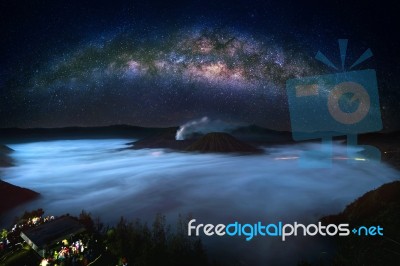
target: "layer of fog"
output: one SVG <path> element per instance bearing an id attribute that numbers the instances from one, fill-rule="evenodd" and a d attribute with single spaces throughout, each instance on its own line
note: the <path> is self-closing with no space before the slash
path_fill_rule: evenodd
<path id="1" fill-rule="evenodd" d="M 357 164 L 350 164 L 345 160 L 334 160 L 332 167 L 325 169 L 306 169 L 299 167 L 297 159 L 300 155 L 302 150 L 315 149 L 315 144 L 307 144 L 268 148 L 266 155 L 243 156 L 208 154 L 192 154 L 145 149 L 141 150 L 128 150 L 122 149 L 129 140 L 123 139 L 106 140 L 77 140 L 53 141 L 8 145 L 16 151 L 12 154 L 17 166 L 1 170 L 4 181 L 40 192 L 42 196 L 39 200 L 20 207 L 7 214 L 2 223 L 10 222 L 12 218 L 26 209 L 43 208 L 49 214 L 59 215 L 64 213 L 77 214 L 84 209 L 99 217 L 106 223 L 116 223 L 122 215 L 129 219 L 140 218 L 151 222 L 157 212 L 165 214 L 173 224 L 179 213 L 185 215 L 189 213 L 201 223 L 227 223 L 237 221 L 251 223 L 259 220 L 267 223 L 300 221 L 306 223 L 314 223 L 323 215 L 336 213 L 362 194 L 383 184 L 399 178 L 398 172 L 383 164 L 372 161 L 357 161 Z M 326 251 L 325 246 L 313 243 L 314 239 L 290 238 L 285 243 L 276 238 L 257 238 L 247 243 L 243 238 L 213 237 L 203 239 L 211 255 L 222 250 L 250 265 L 262 262 L 295 264 L 297 260 Z M 335 145 L 336 159 L 347 157 L 344 146 Z"/>

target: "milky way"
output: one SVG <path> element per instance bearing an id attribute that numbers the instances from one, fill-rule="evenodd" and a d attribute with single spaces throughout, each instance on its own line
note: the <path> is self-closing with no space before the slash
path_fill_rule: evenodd
<path id="1" fill-rule="evenodd" d="M 284 46 L 272 37 L 258 36 L 227 28 L 193 26 L 160 34 L 138 36 L 132 31 L 114 34 L 106 39 L 96 39 L 80 45 L 68 52 L 54 55 L 29 78 L 27 84 L 30 94 L 30 101 L 37 102 L 44 114 L 51 112 L 54 116 L 51 122 L 57 124 L 56 118 L 67 122 L 78 119 L 85 124 L 97 124 L 122 123 L 152 125 L 176 125 L 206 115 L 216 118 L 239 122 L 254 123 L 270 126 L 274 123 L 274 118 L 286 112 L 284 85 L 288 78 L 310 75 L 318 70 L 311 56 L 301 52 L 297 49 Z M 38 123 L 44 118 L 37 117 Z"/>
<path id="2" fill-rule="evenodd" d="M 152 78 L 177 79 L 185 83 L 201 83 L 202 85 L 215 86 L 223 88 L 238 88 L 251 90 L 263 84 L 281 85 L 289 77 L 302 76 L 310 72 L 309 63 L 292 51 L 285 51 L 270 40 L 259 40 L 233 31 L 213 29 L 204 29 L 179 32 L 159 37 L 155 40 L 137 39 L 129 38 L 129 35 L 118 35 L 101 44 L 89 44 L 55 62 L 46 73 L 39 75 L 34 80 L 34 87 L 63 86 L 78 86 L 94 80 L 100 83 L 102 79 L 116 78 L 120 80 L 131 81 L 140 78 Z"/>
<path id="3" fill-rule="evenodd" d="M 1 127 L 33 127 L 96 126 L 118 124 L 145 126 L 175 126 L 206 117 L 231 123 L 255 124 L 269 128 L 289 130 L 290 126 L 285 86 L 288 79 L 336 72 L 313 58 L 320 49 L 335 65 L 339 59 L 337 39 L 349 39 L 348 62 L 370 47 L 375 57 L 359 69 L 376 69 L 378 80 L 384 127 L 398 128 L 399 66 L 395 56 L 399 46 L 395 38 L 394 7 L 365 2 L 361 5 L 342 0 L 332 5 L 321 2 L 307 3 L 296 1 L 171 1 L 120 1 L 108 2 L 49 2 L 31 3 L 5 2 L 0 9 L 4 14 L 2 24 L 4 31 L 0 48 L 0 111 Z M 361 8 L 364 12 L 352 12 Z"/>

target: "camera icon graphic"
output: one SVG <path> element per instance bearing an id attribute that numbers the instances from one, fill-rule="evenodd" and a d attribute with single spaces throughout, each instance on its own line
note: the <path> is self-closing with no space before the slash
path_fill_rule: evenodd
<path id="1" fill-rule="evenodd" d="M 372 69 L 367 69 L 323 75 L 291 79 L 287 81 L 286 86 L 293 139 L 297 141 L 317 139 L 322 139 L 321 150 L 307 152 L 300 157 L 305 160 L 299 160 L 304 167 L 327 167 L 331 165 L 332 157 L 332 138 L 336 136 L 347 136 L 348 161 L 373 159 L 380 160 L 380 152 L 377 148 L 363 145 L 363 158 L 355 157 L 350 152 L 351 147 L 357 147 L 357 134 L 380 131 L 382 126 L 376 71 Z M 347 40 L 339 40 L 343 70 L 347 44 Z M 369 48 L 350 68 L 361 63 L 373 55 Z M 322 53 L 318 52 L 316 58 L 332 68 L 337 69 Z M 317 165 L 312 164 L 313 160 L 307 160 L 309 156 L 320 159 Z"/>

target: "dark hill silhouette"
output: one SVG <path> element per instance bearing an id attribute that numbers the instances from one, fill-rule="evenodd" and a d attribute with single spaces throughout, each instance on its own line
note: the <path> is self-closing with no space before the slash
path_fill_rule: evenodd
<path id="1" fill-rule="evenodd" d="M 0 179 L 0 214 L 18 205 L 37 198 L 39 194 L 35 192 L 28 189 L 19 187 L 5 182 Z M 12 158 L 8 155 L 14 150 L 4 145 L 0 145 L 0 167 L 8 167 L 13 165 Z"/>
<path id="2" fill-rule="evenodd" d="M 12 159 L 7 155 L 13 151 L 13 150 L 7 146 L 3 145 L 0 144 L 0 167 L 5 167 L 12 166 L 13 164 Z"/>
<path id="3" fill-rule="evenodd" d="M 33 200 L 39 196 L 39 193 L 35 192 L 31 190 L 10 184 L 4 181 L 0 180 L 0 214 L 6 211 L 11 209 L 16 206 L 26 202 L 29 201 Z"/>
<path id="4" fill-rule="evenodd" d="M 225 153 L 235 152 L 240 153 L 261 153 L 261 150 L 237 139 L 230 135 L 226 133 L 215 132 L 213 133 L 209 133 L 205 135 L 186 148 L 186 151 L 210 152 Z"/>
<path id="5" fill-rule="evenodd" d="M 150 128 L 125 125 L 112 125 L 114 126 L 90 127 L 74 127 L 52 128 L 0 128 L 0 139 L 5 142 L 13 143 L 12 142 L 28 141 L 47 140 L 70 139 L 97 139 L 121 137 L 134 138 L 142 138 L 158 132 L 163 132 L 166 128 Z"/>
<path id="6" fill-rule="evenodd" d="M 342 213 L 325 217 L 320 220 L 325 224 L 334 223 L 334 224 L 345 223 L 350 224 L 350 230 L 363 226 L 369 227 L 378 225 L 383 228 L 383 236 L 378 235 L 374 236 L 358 236 L 351 233 L 346 237 L 336 237 L 338 247 L 336 256 L 333 265 L 400 265 L 400 232 L 397 227 L 400 223 L 400 181 L 396 181 L 391 183 L 385 184 L 380 187 L 365 194 L 346 207 Z"/>
<path id="7" fill-rule="evenodd" d="M 0 144 L 0 153 L 7 153 L 7 154 L 13 151 L 14 150 L 5 145 Z"/>

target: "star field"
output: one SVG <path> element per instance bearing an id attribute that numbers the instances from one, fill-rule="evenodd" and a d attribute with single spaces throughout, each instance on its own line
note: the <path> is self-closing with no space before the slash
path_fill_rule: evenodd
<path id="1" fill-rule="evenodd" d="M 288 78 L 309 75 L 316 72 L 317 66 L 303 54 L 279 46 L 273 39 L 259 38 L 230 29 L 192 27 L 182 30 L 173 31 L 163 36 L 147 36 L 138 38 L 129 32 L 117 34 L 102 42 L 92 41 L 63 56 L 56 56 L 32 75 L 28 82 L 32 99 L 39 94 L 46 94 L 47 102 L 41 102 L 42 107 L 55 113 L 66 112 L 71 115 L 91 119 L 91 115 L 106 110 L 101 119 L 92 123 L 109 123 L 103 119 L 118 110 L 126 113 L 116 117 L 121 117 L 119 123 L 130 123 L 134 121 L 151 124 L 155 121 L 159 124 L 179 123 L 205 115 L 254 123 L 254 118 L 259 119 L 262 113 L 283 112 L 282 104 L 285 94 L 284 85 Z M 179 118 L 183 112 L 183 119 Z"/>
<path id="2" fill-rule="evenodd" d="M 380 8 L 365 2 L 365 18 L 361 13 L 357 19 L 370 27 L 361 29 L 352 22 L 355 16 L 335 6 L 286 2 L 278 3 L 238 1 L 232 2 L 200 2 L 174 1 L 167 4 L 161 1 L 139 2 L 134 1 L 96 2 L 63 4 L 59 3 L 24 4 L 17 2 L 4 5 L 4 25 L 7 30 L 2 45 L 2 67 L 0 71 L 0 116 L 3 127 L 36 127 L 91 126 L 126 124 L 142 126 L 175 126 L 204 116 L 229 122 L 254 124 L 275 129 L 290 129 L 285 83 L 288 79 L 328 73 L 333 71 L 313 58 L 319 49 L 331 58 L 337 58 L 337 38 L 348 38 L 359 50 L 354 49 L 348 52 L 358 55 L 368 47 L 374 51 L 374 63 L 361 67 L 377 69 L 380 86 L 382 112 L 390 127 L 397 127 L 399 119 L 393 116 L 399 94 L 396 86 L 399 69 L 394 63 L 390 51 L 397 47 L 394 41 L 382 33 L 386 25 L 392 25 L 389 12 L 383 17 L 373 17 L 374 12 L 380 12 Z M 382 23 L 373 26 L 370 21 Z"/>

